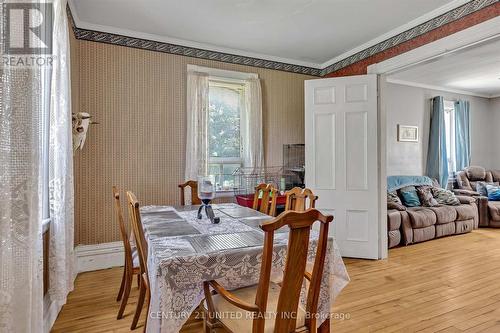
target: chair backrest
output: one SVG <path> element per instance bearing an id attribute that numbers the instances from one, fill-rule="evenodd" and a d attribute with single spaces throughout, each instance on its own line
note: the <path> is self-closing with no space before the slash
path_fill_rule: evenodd
<path id="1" fill-rule="evenodd" d="M 457 182 L 458 188 L 471 191 L 477 191 L 477 182 L 493 182 L 493 178 L 491 172 L 482 167 L 476 166 L 468 166 L 464 170 L 457 172 Z"/>
<path id="2" fill-rule="evenodd" d="M 318 198 L 310 189 L 304 189 L 296 187 L 285 193 L 286 199 L 285 211 L 293 210 L 294 211 L 304 211 L 310 208 L 315 208 L 315 203 Z M 309 206 L 306 208 L 307 200 L 309 200 Z"/>
<path id="3" fill-rule="evenodd" d="M 145 237 L 141 219 L 140 214 L 140 206 L 135 195 L 131 191 L 127 191 L 128 207 L 129 214 L 133 232 L 136 242 L 137 249 L 139 257 L 140 270 L 142 274 L 146 274 L 148 277 L 147 263 L 148 251 L 147 242 Z"/>
<path id="4" fill-rule="evenodd" d="M 306 270 L 311 228 L 314 222 L 318 220 L 321 224 L 316 253 L 308 291 L 306 309 L 307 313 L 305 325 L 312 332 L 316 332 L 316 315 L 318 306 L 320 287 L 327 250 L 329 223 L 333 220 L 333 216 L 325 216 L 315 209 L 309 209 L 304 212 L 298 212 L 292 211 L 284 212 L 270 221 L 263 223 L 261 227 L 265 234 L 262 262 L 259 283 L 257 290 L 255 303 L 263 314 L 266 310 L 273 255 L 273 248 L 274 232 L 284 226 L 290 227 L 287 253 L 282 284 L 276 311 L 275 332 L 295 332 L 296 324 L 296 317 L 289 314 L 297 314 L 301 290 Z M 265 315 L 260 314 L 253 320 L 253 332 L 264 332 Z"/>
<path id="5" fill-rule="evenodd" d="M 189 180 L 182 184 L 179 184 L 178 187 L 180 188 L 181 196 L 181 205 L 184 206 L 185 204 L 185 189 L 186 187 L 190 187 L 191 191 L 191 204 L 194 205 L 200 205 L 201 201 L 198 196 L 197 191 L 198 193 L 198 185 L 197 181 Z"/>
<path id="6" fill-rule="evenodd" d="M 122 211 L 120 199 L 120 194 L 118 189 L 115 185 L 112 188 L 114 200 L 114 207 L 117 218 L 118 223 L 121 236 L 124 248 L 125 261 L 129 261 L 126 263 L 131 266 L 128 267 L 132 267 L 132 251 L 130 243 L 130 235 L 125 224 Z"/>
<path id="7" fill-rule="evenodd" d="M 276 215 L 276 205 L 278 193 L 278 189 L 271 184 L 260 184 L 255 187 L 255 191 L 253 205 L 253 209 L 261 212 L 267 215 L 274 216 Z M 261 192 L 263 197 L 259 198 L 259 197 Z"/>

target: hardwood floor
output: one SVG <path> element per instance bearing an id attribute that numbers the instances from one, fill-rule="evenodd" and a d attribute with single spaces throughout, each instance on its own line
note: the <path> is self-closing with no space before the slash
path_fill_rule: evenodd
<path id="1" fill-rule="evenodd" d="M 332 318 L 332 332 L 500 332 L 500 229 L 480 229 L 468 234 L 440 239 L 410 246 L 389 250 L 389 260 L 373 261 L 345 259 L 352 280 L 336 301 L 334 308 L 337 318 Z M 119 303 L 115 301 L 122 272 L 121 267 L 105 270 L 80 274 L 77 278 L 74 291 L 70 295 L 53 328 L 53 332 L 128 332 L 137 298 L 137 289 L 133 288 L 130 302 L 121 321 L 116 319 Z M 186 333 L 202 332 L 202 323 L 191 319 L 181 332 Z M 134 331 L 142 332 L 142 326 Z"/>

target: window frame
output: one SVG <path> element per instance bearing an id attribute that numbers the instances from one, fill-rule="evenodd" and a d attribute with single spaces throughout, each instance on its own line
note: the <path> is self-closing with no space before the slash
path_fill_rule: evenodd
<path id="1" fill-rule="evenodd" d="M 211 82 L 220 82 L 222 86 L 225 83 L 229 85 L 232 84 L 240 84 L 244 87 L 247 79 L 258 78 L 258 74 L 218 69 L 193 65 L 187 65 L 187 71 L 200 72 L 208 74 L 209 84 L 209 91 Z M 242 103 L 240 111 L 240 158 L 228 157 L 211 157 L 209 153 L 207 164 L 220 164 L 221 175 L 225 164 L 238 164 L 244 167 L 245 142 L 244 138 L 246 137 L 245 115 L 244 104 L 245 99 L 244 90 L 242 91 Z M 233 195 L 233 189 L 217 189 L 216 191 L 218 197 L 231 196 Z"/>
<path id="2" fill-rule="evenodd" d="M 211 155 L 209 150 L 207 165 L 219 165 L 219 174 L 213 176 L 220 176 L 221 188 L 215 190 L 219 193 L 232 193 L 234 189 L 224 189 L 223 184 L 225 179 L 224 166 L 227 165 L 239 165 L 240 168 L 244 163 L 244 139 L 246 134 L 244 123 L 246 109 L 244 107 L 245 91 L 244 87 L 245 81 L 240 79 L 222 78 L 221 77 L 209 76 L 209 96 L 211 87 L 218 87 L 230 89 L 233 89 L 239 93 L 240 97 L 240 138 L 239 157 L 215 157 Z"/>

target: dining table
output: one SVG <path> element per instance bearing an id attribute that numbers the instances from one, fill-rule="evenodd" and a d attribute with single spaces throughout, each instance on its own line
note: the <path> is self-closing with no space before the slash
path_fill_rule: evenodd
<path id="1" fill-rule="evenodd" d="M 214 213 L 219 219 L 219 223 L 213 223 L 205 216 L 198 218 L 198 206 L 144 206 L 140 208 L 141 220 L 148 247 L 148 258 L 147 263 L 151 295 L 148 317 L 147 332 L 177 333 L 204 299 L 203 281 L 215 280 L 229 290 L 250 286 L 258 283 L 263 245 L 264 233 L 260 228 L 260 224 L 273 218 L 255 210 L 232 203 L 212 205 Z M 340 292 L 349 283 L 349 277 L 334 238 L 329 236 L 327 251 L 321 284 L 317 316 L 319 331 L 328 333 L 333 303 Z M 275 231 L 271 280 L 279 282 L 282 278 L 286 257 L 288 234 L 288 226 Z M 311 233 L 308 254 L 308 266 L 314 261 L 318 232 L 314 227 Z M 302 292 L 300 306 L 304 307 L 307 293 Z M 304 282 L 303 289 L 308 288 Z"/>

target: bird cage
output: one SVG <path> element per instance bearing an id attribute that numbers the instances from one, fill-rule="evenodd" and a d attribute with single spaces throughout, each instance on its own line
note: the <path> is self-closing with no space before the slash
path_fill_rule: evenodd
<path id="1" fill-rule="evenodd" d="M 305 144 L 283 144 L 283 168 L 286 173 L 295 175 L 295 177 L 291 176 L 285 178 L 287 182 L 285 185 L 287 188 L 300 187 L 304 188 L 305 164 Z"/>
<path id="2" fill-rule="evenodd" d="M 277 188 L 280 194 L 277 199 L 277 205 L 285 205 L 285 200 L 284 191 L 289 189 L 286 184 L 294 182 L 289 179 L 298 177 L 292 173 L 285 171 L 283 167 L 278 167 L 253 168 L 251 167 L 241 167 L 237 169 L 233 173 L 235 181 L 235 196 L 238 204 L 248 207 L 252 207 L 255 191 L 255 187 L 262 183 L 271 184 Z"/>

